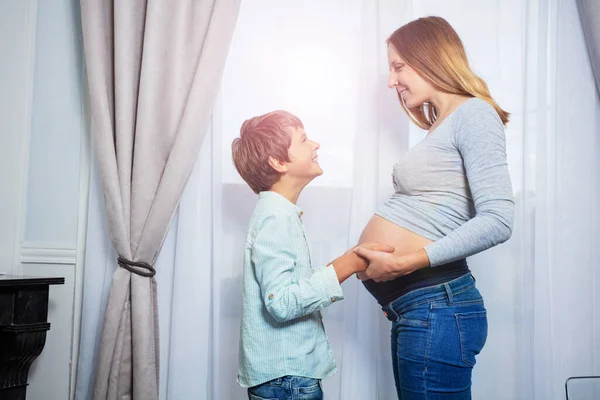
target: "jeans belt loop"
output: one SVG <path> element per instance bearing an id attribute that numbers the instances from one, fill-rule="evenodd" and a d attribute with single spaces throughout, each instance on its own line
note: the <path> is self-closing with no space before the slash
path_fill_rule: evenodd
<path id="1" fill-rule="evenodd" d="M 451 306 L 453 303 L 453 296 L 452 291 L 448 283 L 444 283 L 444 288 L 447 294 L 448 300 L 448 304 Z"/>
<path id="2" fill-rule="evenodd" d="M 385 317 L 392 322 L 396 321 L 400 318 L 399 317 L 391 305 L 391 304 L 387 307 L 387 311 L 385 308 L 383 311 Z"/>

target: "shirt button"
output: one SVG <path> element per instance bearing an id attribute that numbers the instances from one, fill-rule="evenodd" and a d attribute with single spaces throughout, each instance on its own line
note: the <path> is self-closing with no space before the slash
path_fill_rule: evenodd
<path id="1" fill-rule="evenodd" d="M 273 299 L 274 295 L 273 294 L 269 294 L 268 299 L 271 300 Z"/>
<path id="2" fill-rule="evenodd" d="M 332 297 L 331 300 L 332 303 L 336 302 L 336 298 Z"/>

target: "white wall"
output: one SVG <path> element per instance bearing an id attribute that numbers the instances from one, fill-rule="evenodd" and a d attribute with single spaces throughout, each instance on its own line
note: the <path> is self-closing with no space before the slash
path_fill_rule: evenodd
<path id="1" fill-rule="evenodd" d="M 24 237 L 27 247 L 37 246 L 45 249 L 44 243 L 59 245 L 65 249 L 76 249 L 77 236 L 80 148 L 86 131 L 83 98 L 83 62 L 79 4 L 78 0 L 39 1 L 37 8 L 37 25 L 30 142 L 26 227 Z"/>
<path id="2" fill-rule="evenodd" d="M 30 119 L 31 94 L 33 66 L 33 52 L 35 36 L 35 1 L 4 1 L 0 2 L 0 53 L 2 57 L 0 64 L 0 227 L 0 272 L 11 272 L 14 268 L 20 228 L 19 224 L 22 211 L 22 197 L 24 190 L 24 169 Z"/>
<path id="3" fill-rule="evenodd" d="M 65 278 L 65 285 L 50 287 L 49 318 L 51 325 L 43 352 L 30 369 L 28 399 L 68 399 L 74 382 L 75 363 L 77 359 L 80 317 L 82 267 L 89 173 L 89 125 L 85 101 L 85 85 L 79 4 L 78 0 L 16 1 L 0 0 L 0 52 L 3 56 L 0 66 L 0 199 L 0 271 L 33 276 L 57 276 Z"/>
<path id="4" fill-rule="evenodd" d="M 78 0 L 38 1 L 33 94 L 29 154 L 25 226 L 21 251 L 23 273 L 29 275 L 65 277 L 65 285 L 52 287 L 50 293 L 49 320 L 52 326 L 47 338 L 45 350 L 32 367 L 29 378 L 28 399 L 69 399 L 74 385 L 78 349 L 82 287 L 89 172 L 89 123 L 85 100 L 85 76 L 79 4 Z"/>

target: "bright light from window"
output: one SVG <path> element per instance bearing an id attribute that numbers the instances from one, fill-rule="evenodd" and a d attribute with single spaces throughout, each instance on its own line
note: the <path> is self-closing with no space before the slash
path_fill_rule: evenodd
<path id="1" fill-rule="evenodd" d="M 352 183 L 353 139 L 356 132 L 356 121 L 360 83 L 361 53 L 360 7 L 345 1 L 315 2 L 270 1 L 268 5 L 257 7 L 251 2 L 243 2 L 222 81 L 220 112 L 223 138 L 223 182 L 228 183 L 243 182 L 232 164 L 230 147 L 233 139 L 239 135 L 239 128 L 245 119 L 277 109 L 283 109 L 297 115 L 303 122 L 310 138 L 320 143 L 319 160 L 325 173 L 311 184 L 319 186 L 350 187 Z"/>

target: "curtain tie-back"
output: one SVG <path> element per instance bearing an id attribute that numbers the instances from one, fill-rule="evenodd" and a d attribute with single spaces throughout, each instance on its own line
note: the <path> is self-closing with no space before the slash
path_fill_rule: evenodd
<path id="1" fill-rule="evenodd" d="M 128 260 L 123 257 L 119 256 L 118 261 L 119 266 L 127 270 L 140 276 L 147 277 L 152 277 L 156 274 L 156 270 L 150 265 L 146 263 L 142 262 L 135 262 Z M 140 267 L 149 271 L 138 270 Z"/>

